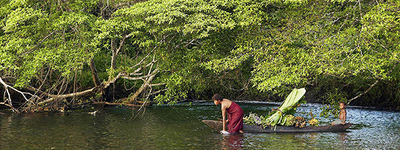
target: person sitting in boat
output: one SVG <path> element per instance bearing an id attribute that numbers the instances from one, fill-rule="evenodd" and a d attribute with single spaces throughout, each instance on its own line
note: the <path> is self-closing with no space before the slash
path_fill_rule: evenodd
<path id="1" fill-rule="evenodd" d="M 223 99 L 223 98 L 221 95 L 217 94 L 215 94 L 212 98 L 214 102 L 215 105 L 221 104 L 222 117 L 223 125 L 223 130 L 220 132 L 224 134 L 229 133 L 234 133 L 238 132 L 243 133 L 243 117 L 244 113 L 242 109 L 239 105 L 234 102 L 227 99 Z M 228 130 L 226 130 L 226 124 L 228 121 Z M 228 115 L 228 119 L 226 119 L 226 112 Z"/>
<path id="2" fill-rule="evenodd" d="M 340 102 L 339 106 L 341 110 L 340 109 L 339 119 L 336 120 L 332 122 L 332 125 L 339 124 L 345 124 L 346 119 L 346 115 L 345 104 L 344 102 Z"/>

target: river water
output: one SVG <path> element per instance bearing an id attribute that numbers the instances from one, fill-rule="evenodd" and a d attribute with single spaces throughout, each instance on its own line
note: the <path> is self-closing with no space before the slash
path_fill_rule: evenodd
<path id="1" fill-rule="evenodd" d="M 355 124 L 345 133 L 304 133 L 300 134 L 292 133 L 280 134 L 276 133 L 270 134 L 260 134 L 248 133 L 225 136 L 203 124 L 200 120 L 221 118 L 220 108 L 209 102 L 203 103 L 183 104 L 172 106 L 157 106 L 147 107 L 144 113 L 139 113 L 133 109 L 112 107 L 75 110 L 65 113 L 51 113 L 17 114 L 0 112 L 0 149 L 400 149 L 400 112 L 386 111 L 353 107 L 347 107 L 347 121 Z M 238 103 L 243 109 L 246 116 L 251 112 L 265 115 L 269 108 L 278 106 L 262 103 Z M 303 113 L 312 111 L 314 115 L 319 113 L 321 105 L 315 104 L 306 104 L 298 108 L 296 116 L 310 117 Z M 325 118 L 317 116 L 321 124 L 327 124 L 335 118 Z M 96 116 L 88 113 L 98 109 Z"/>

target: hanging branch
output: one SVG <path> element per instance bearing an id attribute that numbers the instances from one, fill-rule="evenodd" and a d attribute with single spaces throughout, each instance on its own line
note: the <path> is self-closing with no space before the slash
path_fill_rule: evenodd
<path id="1" fill-rule="evenodd" d="M 380 80 L 383 80 L 380 78 L 378 79 L 365 91 L 352 98 L 349 100 L 348 100 L 347 104 L 349 104 L 354 100 L 369 92 Z M 398 62 L 394 64 L 392 68 L 387 74 L 389 74 L 394 70 L 398 63 Z"/>
<path id="2" fill-rule="evenodd" d="M 24 92 L 20 91 L 13 87 L 9 85 L 0 77 L 0 83 L 4 86 L 5 89 L 5 93 L 7 93 L 8 99 L 6 100 L 2 103 L 0 103 L 1 104 L 3 104 L 13 109 L 13 111 L 17 112 L 18 114 L 19 112 L 19 111 L 13 107 L 10 91 L 9 93 L 9 89 L 13 90 L 21 94 L 26 101 L 30 103 L 34 103 L 25 96 L 28 95 L 32 97 L 30 98 L 38 98 L 38 96 L 32 94 L 27 92 Z M 8 105 L 7 103 L 8 101 Z"/>
<path id="3" fill-rule="evenodd" d="M 141 88 L 138 89 L 134 95 L 135 96 L 132 96 L 128 102 L 129 103 L 130 103 L 134 102 L 139 95 L 140 94 L 148 87 L 165 85 L 165 83 L 151 84 L 150 84 L 159 71 L 160 70 L 156 69 L 149 74 L 144 76 L 138 77 L 130 77 L 128 74 L 124 73 L 120 73 L 115 77 L 111 79 L 110 79 L 106 82 L 102 83 L 100 86 L 89 89 L 84 91 L 71 93 L 70 94 L 56 95 L 50 94 L 39 90 L 32 87 L 29 88 L 32 90 L 37 91 L 51 98 L 47 99 L 38 103 L 40 105 L 51 102 L 58 99 L 70 98 L 71 97 L 80 96 L 91 93 L 97 91 L 100 87 L 100 89 L 104 89 L 108 87 L 112 84 L 116 82 L 117 80 L 122 78 L 130 80 L 143 80 L 144 82 Z M 153 61 L 149 64 L 156 62 L 157 61 Z"/>
<path id="4" fill-rule="evenodd" d="M 94 88 L 89 89 L 84 91 L 72 93 L 69 94 L 57 95 L 48 94 L 47 96 L 52 97 L 48 99 L 40 102 L 37 104 L 42 105 L 46 103 L 51 102 L 57 99 L 61 99 L 73 97 L 77 96 L 81 96 L 92 92 L 96 89 Z"/>
<path id="5" fill-rule="evenodd" d="M 133 103 L 135 100 L 136 102 L 136 100 L 139 95 L 140 94 L 144 91 L 145 91 L 147 87 L 149 87 L 150 84 L 149 83 L 153 80 L 155 76 L 159 71 L 158 69 L 155 69 L 152 73 L 147 76 L 150 76 L 146 79 L 143 79 L 144 82 L 140 88 L 135 92 L 133 96 L 131 96 L 127 102 L 128 103 Z"/>
<path id="6" fill-rule="evenodd" d="M 349 100 L 348 101 L 347 105 L 348 104 L 349 104 L 354 100 L 360 97 L 370 91 L 381 79 L 376 80 L 366 91 L 365 91 L 356 96 Z"/>

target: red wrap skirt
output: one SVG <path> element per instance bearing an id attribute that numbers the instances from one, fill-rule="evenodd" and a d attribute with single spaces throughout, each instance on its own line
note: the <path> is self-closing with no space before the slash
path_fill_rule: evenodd
<path id="1" fill-rule="evenodd" d="M 234 102 L 233 101 L 230 107 L 226 109 L 226 111 L 228 114 L 228 132 L 230 133 L 234 133 L 238 132 L 243 129 L 243 117 L 244 113 L 242 109 L 239 105 Z"/>

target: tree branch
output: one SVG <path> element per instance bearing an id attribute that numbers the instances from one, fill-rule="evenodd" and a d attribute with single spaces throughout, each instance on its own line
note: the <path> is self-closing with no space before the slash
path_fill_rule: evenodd
<path id="1" fill-rule="evenodd" d="M 138 107 L 143 105 L 132 104 L 122 103 L 117 103 L 103 102 L 93 102 L 93 104 L 99 104 L 114 105 L 121 105 L 133 107 Z M 145 103 L 143 104 L 147 104 L 149 103 Z"/>
<path id="2" fill-rule="evenodd" d="M 48 96 L 52 98 L 39 102 L 38 104 L 41 105 L 45 103 L 47 103 L 55 100 L 58 99 L 68 98 L 71 97 L 84 95 L 92 92 L 97 88 L 95 87 L 84 91 L 67 94 L 61 95 L 55 95 L 49 94 Z"/>
<path id="3" fill-rule="evenodd" d="M 373 87 L 382 79 L 380 78 L 376 80 L 367 90 L 362 93 L 361 93 L 349 100 L 348 100 L 347 104 L 349 104 L 354 100 L 360 97 L 370 91 L 372 88 Z M 392 68 L 387 74 L 389 75 L 395 68 L 398 64 L 399 63 L 395 63 Z"/>
<path id="4" fill-rule="evenodd" d="M 358 95 L 347 101 L 349 102 L 346 104 L 349 104 L 354 100 L 360 97 L 370 91 L 372 88 L 373 87 L 381 80 L 379 79 L 375 81 L 367 90 L 362 93 L 361 93 Z"/>
<path id="5" fill-rule="evenodd" d="M 146 80 L 144 80 L 144 82 L 140 88 L 135 92 L 133 96 L 131 96 L 127 102 L 128 103 L 132 103 L 136 100 L 140 93 L 141 94 L 148 86 L 149 88 L 150 82 L 154 79 L 155 75 L 160 71 L 157 69 L 155 69 L 150 75 L 149 73 L 150 77 Z"/>

